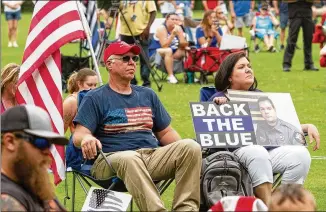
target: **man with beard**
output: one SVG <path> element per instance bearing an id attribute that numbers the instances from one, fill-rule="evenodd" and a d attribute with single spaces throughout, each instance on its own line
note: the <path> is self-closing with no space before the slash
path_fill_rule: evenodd
<path id="1" fill-rule="evenodd" d="M 271 99 L 267 97 L 260 97 L 258 100 L 258 104 L 261 114 L 265 121 L 260 124 L 258 124 L 256 132 L 257 143 L 260 145 L 274 146 L 289 145 L 301 145 L 305 144 L 305 140 L 300 130 L 291 124 L 282 120 L 278 118 L 275 107 Z"/>
<path id="2" fill-rule="evenodd" d="M 30 105 L 12 107 L 1 115 L 1 207 L 1 211 L 47 211 L 51 210 L 56 211 L 66 211 L 56 199 L 54 187 L 50 179 L 47 171 L 51 163 L 51 155 L 50 148 L 52 144 L 65 145 L 69 142 L 65 137 L 53 132 L 50 118 L 46 111 L 38 107 Z"/>

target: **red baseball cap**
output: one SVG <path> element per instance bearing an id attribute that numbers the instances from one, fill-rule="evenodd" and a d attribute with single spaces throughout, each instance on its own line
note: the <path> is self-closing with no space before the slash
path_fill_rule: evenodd
<path id="1" fill-rule="evenodd" d="M 112 55 L 121 55 L 125 54 L 129 52 L 131 52 L 137 55 L 139 55 L 140 51 L 140 47 L 136 45 L 130 45 L 125 42 L 121 41 L 116 42 L 112 43 L 105 49 L 104 54 L 104 58 L 103 56 L 104 62 L 106 62 L 108 58 Z"/>

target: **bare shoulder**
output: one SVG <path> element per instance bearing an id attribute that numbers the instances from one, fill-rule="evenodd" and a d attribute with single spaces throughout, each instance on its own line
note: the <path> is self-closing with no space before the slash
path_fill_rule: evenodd
<path id="1" fill-rule="evenodd" d="M 76 97 L 72 95 L 68 96 L 64 101 L 64 104 L 71 106 L 75 106 L 76 105 L 77 107 L 77 97 Z"/>
<path id="2" fill-rule="evenodd" d="M 1 211 L 27 211 L 26 209 L 18 200 L 11 196 L 7 194 L 1 194 Z"/>

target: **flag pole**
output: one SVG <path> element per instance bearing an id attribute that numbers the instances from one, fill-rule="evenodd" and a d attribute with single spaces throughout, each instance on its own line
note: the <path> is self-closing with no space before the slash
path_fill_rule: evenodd
<path id="1" fill-rule="evenodd" d="M 102 78 L 99 69 L 97 61 L 94 50 L 92 45 L 91 38 L 91 32 L 83 12 L 82 12 L 79 4 L 81 3 L 78 1 L 74 1 L 76 2 L 78 11 L 81 19 L 82 25 L 84 29 L 87 39 L 91 53 L 92 58 L 95 69 L 96 72 L 99 80 L 100 85 L 103 85 Z"/>

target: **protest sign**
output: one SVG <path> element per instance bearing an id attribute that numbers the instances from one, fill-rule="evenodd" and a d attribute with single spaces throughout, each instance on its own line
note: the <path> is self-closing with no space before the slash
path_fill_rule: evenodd
<path id="1" fill-rule="evenodd" d="M 221 148 L 238 147 L 256 144 L 253 124 L 248 104 L 245 102 L 227 103 L 222 105 L 218 105 L 212 102 L 199 102 L 195 103 L 190 103 L 194 127 L 196 134 L 197 141 L 203 148 Z"/>
<path id="2" fill-rule="evenodd" d="M 125 193 L 117 192 L 101 188 L 91 187 L 89 191 L 81 211 L 127 211 L 127 209 L 131 201 L 131 195 Z"/>
<path id="3" fill-rule="evenodd" d="M 297 114 L 290 94 L 288 93 L 274 93 L 254 92 L 234 90 L 227 90 L 227 95 L 231 102 L 246 102 L 248 103 L 254 126 L 257 144 L 264 146 L 300 145 L 307 145 L 305 138 L 303 134 Z"/>

